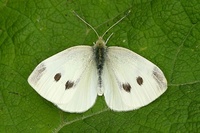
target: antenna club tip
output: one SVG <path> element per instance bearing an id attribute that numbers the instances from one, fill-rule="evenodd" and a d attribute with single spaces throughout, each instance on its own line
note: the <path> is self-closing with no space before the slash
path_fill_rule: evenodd
<path id="1" fill-rule="evenodd" d="M 132 9 L 128 10 L 128 13 L 127 11 L 126 16 L 130 14 L 131 10 Z"/>
<path id="2" fill-rule="evenodd" d="M 79 15 L 73 10 L 70 11 L 77 16 Z"/>

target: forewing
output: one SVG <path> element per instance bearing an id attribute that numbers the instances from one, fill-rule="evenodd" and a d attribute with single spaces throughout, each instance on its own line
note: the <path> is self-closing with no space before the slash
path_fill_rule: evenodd
<path id="1" fill-rule="evenodd" d="M 162 71 L 155 65 L 146 59 L 139 55 L 127 49 L 119 47 L 108 47 L 107 52 L 104 69 L 102 77 L 103 80 L 104 94 L 107 105 L 112 109 L 118 111 L 124 111 L 136 109 L 146 105 L 153 101 L 166 91 L 167 87 L 167 81 Z"/>
<path id="2" fill-rule="evenodd" d="M 98 84 L 97 82 L 98 78 L 96 66 L 94 61 L 93 60 L 94 65 L 90 65 L 85 71 L 81 78 L 81 79 L 77 85 L 73 88 L 78 90 L 74 92 L 74 96 L 72 97 L 68 103 L 64 104 L 58 104 L 57 106 L 61 109 L 65 111 L 72 112 L 83 112 L 90 108 L 94 103 L 97 96 L 97 92 Z"/>
<path id="3" fill-rule="evenodd" d="M 28 79 L 29 84 L 38 92 L 41 96 L 57 105 L 64 110 L 67 111 L 69 110 L 73 112 L 81 112 L 86 110 L 93 105 L 97 96 L 97 91 L 96 89 L 98 84 L 97 81 L 98 80 L 97 71 L 95 68 L 94 56 L 92 47 L 88 46 L 75 46 L 77 47 L 72 47 L 65 50 L 45 60 L 38 65 L 31 74 Z M 64 105 L 68 105 L 67 104 L 72 106 L 63 108 L 63 106 L 60 107 L 59 105 Z M 80 106 L 81 107 L 75 107 Z"/>

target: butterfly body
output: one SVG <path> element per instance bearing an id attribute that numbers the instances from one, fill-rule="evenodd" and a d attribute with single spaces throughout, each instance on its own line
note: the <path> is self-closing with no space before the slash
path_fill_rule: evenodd
<path id="1" fill-rule="evenodd" d="M 104 65 L 106 52 L 107 49 L 105 41 L 104 42 L 103 38 L 99 37 L 99 38 L 96 42 L 93 47 L 94 51 L 94 56 L 96 64 L 96 65 L 98 72 L 98 94 L 100 97 L 103 93 L 102 82 L 102 73 Z"/>

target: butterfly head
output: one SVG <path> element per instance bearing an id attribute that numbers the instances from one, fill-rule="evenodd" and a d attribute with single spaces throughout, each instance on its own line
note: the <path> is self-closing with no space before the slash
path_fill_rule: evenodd
<path id="1" fill-rule="evenodd" d="M 106 47 L 106 43 L 102 37 L 99 37 L 95 44 L 94 45 L 95 47 L 99 47 L 102 48 Z"/>

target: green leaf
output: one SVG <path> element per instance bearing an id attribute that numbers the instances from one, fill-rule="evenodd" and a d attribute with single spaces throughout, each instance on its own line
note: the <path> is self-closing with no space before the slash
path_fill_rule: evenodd
<path id="1" fill-rule="evenodd" d="M 84 0 L 74 1 L 59 0 L 55 1 L 51 0 L 14 0 L 10 1 L 6 0 L 1 0 L 0 3 L 0 132 L 14 133 L 15 132 L 196 132 L 200 131 L 200 31 L 200 2 L 197 0 L 144 0 L 140 1 L 125 0 L 121 1 L 113 0 L 102 0 L 88 1 Z M 67 48 L 81 44 L 90 45 L 97 40 L 96 34 L 70 11 L 74 10 L 88 22 L 95 27 L 100 35 L 125 14 L 131 8 L 131 13 L 105 36 L 105 40 L 113 31 L 114 34 L 108 43 L 109 46 L 113 45 L 125 47 L 143 56 L 157 65 L 162 69 L 165 74 L 168 81 L 168 90 L 162 96 L 152 103 L 147 106 L 137 110 L 126 112 L 115 112 L 109 109 L 105 103 L 104 97 L 99 97 L 93 107 L 85 113 L 77 114 L 64 112 L 40 96 L 31 88 L 27 82 L 28 77 L 37 64 L 46 58 L 51 56 Z"/>

